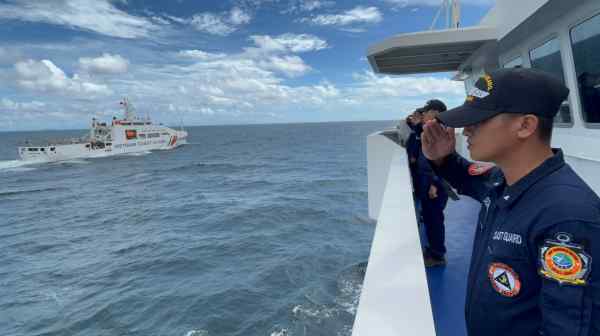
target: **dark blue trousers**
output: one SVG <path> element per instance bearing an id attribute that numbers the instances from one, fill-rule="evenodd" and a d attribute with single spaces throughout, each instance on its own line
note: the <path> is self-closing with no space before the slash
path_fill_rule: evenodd
<path id="1" fill-rule="evenodd" d="M 446 252 L 445 241 L 444 210 L 447 203 L 448 197 L 444 192 L 439 192 L 437 198 L 433 199 L 426 198 L 421 200 L 421 213 L 423 217 L 428 244 L 428 251 L 432 256 L 440 258 L 444 256 Z M 437 189 L 441 191 L 443 189 L 439 188 Z"/>

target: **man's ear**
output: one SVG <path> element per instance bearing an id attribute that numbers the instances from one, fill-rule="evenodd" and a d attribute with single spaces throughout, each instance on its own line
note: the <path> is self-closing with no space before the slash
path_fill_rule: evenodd
<path id="1" fill-rule="evenodd" d="M 521 139 L 526 139 L 534 135 L 539 125 L 539 121 L 538 117 L 532 114 L 527 114 L 518 118 L 519 126 L 517 133 L 517 136 Z"/>

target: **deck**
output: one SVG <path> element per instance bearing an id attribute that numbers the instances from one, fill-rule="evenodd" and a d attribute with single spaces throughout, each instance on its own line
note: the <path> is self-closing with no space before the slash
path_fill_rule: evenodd
<path id="1" fill-rule="evenodd" d="M 430 268 L 426 271 L 435 327 L 437 336 L 466 336 L 464 309 L 467 273 L 470 260 L 475 225 L 479 208 L 479 203 L 467 197 L 461 196 L 461 200 L 453 201 L 449 200 L 445 215 L 447 258 L 448 264 L 444 267 Z M 423 238 L 425 233 L 421 229 Z"/>

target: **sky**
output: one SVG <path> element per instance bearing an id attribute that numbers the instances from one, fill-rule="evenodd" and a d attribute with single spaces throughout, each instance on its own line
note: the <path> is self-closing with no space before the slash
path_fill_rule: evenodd
<path id="1" fill-rule="evenodd" d="M 123 97 L 128 97 L 138 114 L 169 125 L 199 125 L 378 120 L 399 119 L 431 98 L 443 99 L 449 107 L 459 105 L 464 99 L 463 83 L 450 80 L 452 73 L 401 76 L 378 75 L 373 73 L 366 58 L 367 47 L 394 35 L 429 29 L 442 0 L 222 0 L 218 1 L 196 0 L 144 1 L 138 0 L 0 0 L 0 131 L 88 128 L 92 117 L 106 120 L 122 115 L 119 103 Z M 462 27 L 476 25 L 493 5 L 494 0 L 462 0 L 461 5 Z M 439 20 L 438 28 L 443 28 L 444 20 Z"/>

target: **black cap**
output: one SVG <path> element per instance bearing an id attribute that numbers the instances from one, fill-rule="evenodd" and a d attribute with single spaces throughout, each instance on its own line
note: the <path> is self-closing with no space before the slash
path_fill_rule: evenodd
<path id="1" fill-rule="evenodd" d="M 495 70 L 478 79 L 474 86 L 469 92 L 466 100 L 463 105 L 445 112 L 438 117 L 441 122 L 450 127 L 463 127 L 476 124 L 502 113 L 533 114 L 541 117 L 552 118 L 556 115 L 563 101 L 567 98 L 569 90 L 559 79 L 547 73 L 538 70 L 525 68 Z"/>
<path id="2" fill-rule="evenodd" d="M 416 113 L 421 114 L 425 113 L 427 111 L 423 108 L 417 108 L 415 111 Z"/>
<path id="3" fill-rule="evenodd" d="M 433 99 L 428 101 L 427 102 L 423 108 L 425 113 L 426 112 L 430 110 L 435 110 L 439 112 L 443 112 L 447 110 L 447 108 L 445 104 L 441 101 L 437 99 Z"/>

